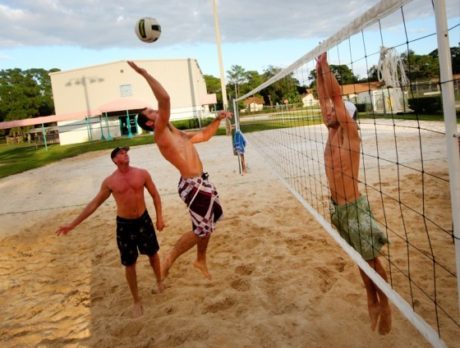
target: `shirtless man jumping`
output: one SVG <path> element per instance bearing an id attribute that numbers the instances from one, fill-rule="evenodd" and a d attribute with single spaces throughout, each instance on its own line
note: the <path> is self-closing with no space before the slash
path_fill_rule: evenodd
<path id="1" fill-rule="evenodd" d="M 223 111 L 219 112 L 216 118 L 205 128 L 197 132 L 183 132 L 174 127 L 170 122 L 170 97 L 160 83 L 144 69 L 129 60 L 129 65 L 147 81 L 158 103 L 158 111 L 150 108 L 145 108 L 138 117 L 138 125 L 145 130 L 154 131 L 154 140 L 164 158 L 180 171 L 180 178 L 178 186 L 179 195 L 187 206 L 192 220 L 192 231 L 187 232 L 182 235 L 171 250 L 164 257 L 162 261 L 162 277 L 166 277 L 170 268 L 178 257 L 197 244 L 197 258 L 193 265 L 207 278 L 211 279 L 206 260 L 206 251 L 211 234 L 214 230 L 216 222 L 220 219 L 223 213 L 215 186 L 208 179 L 208 174 L 204 172 L 202 163 L 194 144 L 207 141 L 215 134 L 222 120 L 231 117 L 231 113 Z"/>
<path id="2" fill-rule="evenodd" d="M 359 193 L 358 186 L 358 181 L 361 140 L 359 136 L 357 125 L 353 119 L 352 111 L 352 104 L 345 105 L 342 99 L 340 86 L 337 81 L 328 64 L 326 52 L 318 57 L 316 68 L 317 74 L 317 88 L 323 120 L 328 129 L 328 138 L 324 154 L 325 162 L 325 168 L 331 194 L 330 210 L 331 214 L 331 220 L 341 235 L 368 263 L 387 282 L 386 272 L 377 256 L 380 249 L 389 241 L 373 217 L 367 198 Z M 391 311 L 387 297 L 360 268 L 360 273 L 367 292 L 368 309 L 372 330 L 379 326 L 378 330 L 380 334 L 385 335 L 391 331 Z"/>
<path id="3" fill-rule="evenodd" d="M 75 219 L 70 223 L 62 226 L 56 231 L 56 235 L 66 235 L 92 214 L 105 201 L 113 194 L 117 208 L 117 241 L 122 265 L 125 266 L 125 274 L 133 299 L 133 316 L 138 317 L 144 314 L 137 286 L 136 263 L 139 253 L 148 255 L 150 264 L 156 277 L 158 290 L 160 293 L 164 288 L 162 284 L 160 259 L 158 254 L 159 246 L 151 219 L 146 209 L 144 197 L 144 189 L 147 189 L 153 200 L 156 213 L 156 224 L 157 230 L 161 231 L 164 227 L 161 202 L 160 196 L 150 175 L 146 170 L 130 166 L 128 153 L 129 147 L 117 147 L 111 153 L 111 159 L 118 168 L 102 182 L 99 192 Z"/>

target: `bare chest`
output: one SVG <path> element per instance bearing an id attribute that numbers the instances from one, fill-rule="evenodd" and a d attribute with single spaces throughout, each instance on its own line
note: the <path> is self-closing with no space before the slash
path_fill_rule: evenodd
<path id="1" fill-rule="evenodd" d="M 137 193 L 143 191 L 145 182 L 143 178 L 138 175 L 128 177 L 124 177 L 122 176 L 114 178 L 110 183 L 110 188 L 112 192 L 115 196 L 119 196 L 128 195 L 133 193 Z"/>

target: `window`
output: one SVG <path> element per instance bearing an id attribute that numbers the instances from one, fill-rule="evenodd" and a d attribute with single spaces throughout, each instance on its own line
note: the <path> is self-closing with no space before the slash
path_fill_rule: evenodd
<path id="1" fill-rule="evenodd" d="M 127 84 L 123 85 L 120 85 L 120 96 L 123 97 L 127 97 L 132 96 L 132 88 L 131 84 Z"/>

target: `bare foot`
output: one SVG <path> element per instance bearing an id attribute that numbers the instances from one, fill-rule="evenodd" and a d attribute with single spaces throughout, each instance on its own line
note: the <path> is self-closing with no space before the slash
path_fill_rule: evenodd
<path id="1" fill-rule="evenodd" d="M 158 293 L 162 293 L 164 291 L 165 287 L 163 282 L 161 281 L 157 283 L 157 289 Z"/>
<path id="2" fill-rule="evenodd" d="M 391 330 L 391 325 L 392 321 L 391 314 L 391 309 L 389 305 L 387 304 L 386 306 L 382 306 L 380 313 L 380 318 L 378 331 L 380 335 L 384 335 L 388 334 Z"/>
<path id="3" fill-rule="evenodd" d="M 193 266 L 201 271 L 205 278 L 206 278 L 211 281 L 212 277 L 207 268 L 207 267 L 206 263 L 201 262 L 197 261 L 195 261 L 193 265 Z"/>
<path id="4" fill-rule="evenodd" d="M 161 262 L 161 277 L 162 281 L 168 276 L 170 267 L 171 267 L 171 262 L 170 257 L 168 254 L 164 256 Z"/>
<path id="5" fill-rule="evenodd" d="M 374 303 L 376 304 L 368 304 L 368 310 L 371 323 L 371 330 L 374 331 L 376 329 L 379 317 L 381 313 L 381 309 L 379 303 Z"/>
<path id="6" fill-rule="evenodd" d="M 132 314 L 133 318 L 138 318 L 142 316 L 143 314 L 143 308 L 141 302 L 135 302 L 133 305 L 132 310 Z"/>

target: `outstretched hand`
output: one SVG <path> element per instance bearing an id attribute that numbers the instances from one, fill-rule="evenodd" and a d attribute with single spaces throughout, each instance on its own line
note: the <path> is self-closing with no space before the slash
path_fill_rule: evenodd
<path id="1" fill-rule="evenodd" d="M 322 67 L 325 62 L 327 65 L 327 52 L 322 52 L 316 59 L 316 68 L 317 72 L 322 70 Z"/>
<path id="2" fill-rule="evenodd" d="M 67 235 L 73 228 L 69 223 L 68 225 L 64 225 L 59 227 L 60 228 L 56 231 L 56 235 L 60 236 L 61 235 Z"/>
<path id="3" fill-rule="evenodd" d="M 145 69 L 140 67 L 132 61 L 127 61 L 128 65 L 132 68 L 138 73 L 142 75 L 146 73 L 146 70 Z"/>
<path id="4" fill-rule="evenodd" d="M 216 117 L 216 119 L 221 120 L 225 119 L 229 119 L 231 118 L 233 114 L 231 112 L 225 111 L 221 110 L 223 111 L 219 111 Z"/>
<path id="5" fill-rule="evenodd" d="M 158 231 L 162 231 L 166 226 L 164 222 L 163 223 L 163 219 L 157 219 L 156 224 L 156 228 Z"/>

